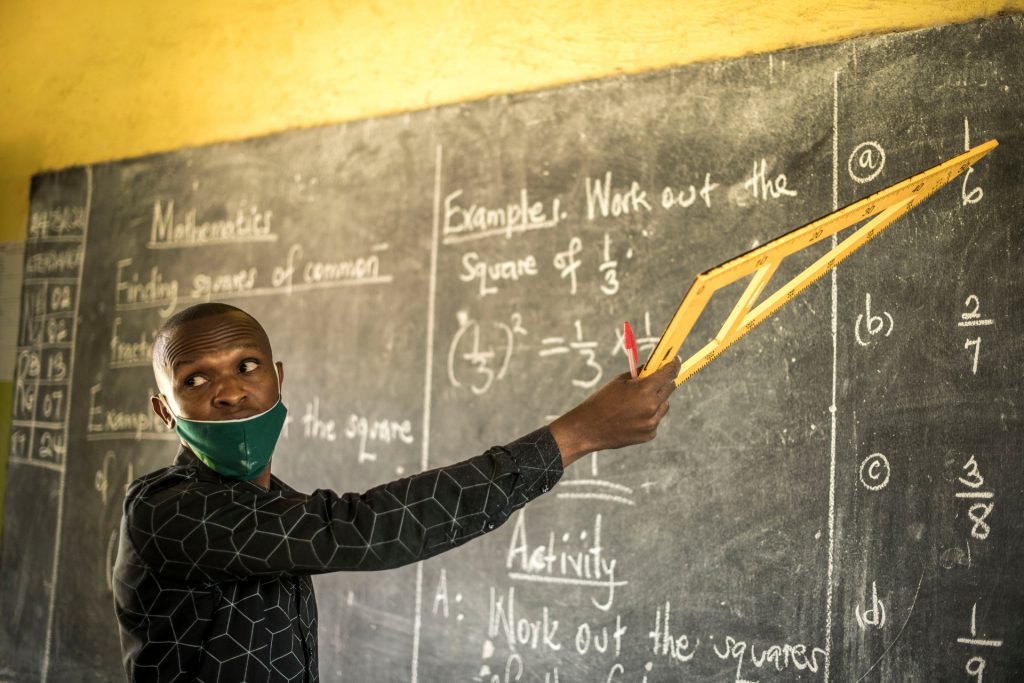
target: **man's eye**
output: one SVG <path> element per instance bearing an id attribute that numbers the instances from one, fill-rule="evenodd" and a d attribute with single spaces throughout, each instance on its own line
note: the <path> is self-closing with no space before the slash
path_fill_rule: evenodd
<path id="1" fill-rule="evenodd" d="M 203 377 L 198 375 L 194 375 L 189 377 L 185 380 L 185 384 L 189 387 L 197 387 L 205 384 L 207 380 Z"/>
<path id="2" fill-rule="evenodd" d="M 259 367 L 259 363 L 254 360 L 248 360 L 241 363 L 240 368 L 241 373 L 247 373 L 255 371 Z"/>

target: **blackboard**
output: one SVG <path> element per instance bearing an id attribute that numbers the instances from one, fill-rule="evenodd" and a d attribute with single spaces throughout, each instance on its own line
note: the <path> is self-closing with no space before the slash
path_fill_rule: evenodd
<path id="1" fill-rule="evenodd" d="M 1022 393 L 1024 21 L 1010 17 L 571 85 L 556 89 L 41 174 L 32 183 L 0 579 L 0 680 L 110 681 L 122 675 L 109 580 L 125 483 L 170 461 L 176 448 L 147 405 L 153 382 L 147 359 L 154 329 L 173 311 L 203 299 L 232 301 L 262 320 L 287 371 L 284 396 L 293 417 L 274 460 L 274 473 L 299 489 L 357 490 L 422 469 L 451 463 L 522 435 L 565 411 L 626 366 L 619 329 L 628 318 L 648 351 L 695 273 L 993 137 L 1001 147 L 905 217 L 681 387 L 656 442 L 598 455 L 571 467 L 558 486 L 483 539 L 424 563 L 385 573 L 318 576 L 321 677 L 333 681 L 857 681 L 1012 680 L 1024 677 Z M 714 299 L 693 338 L 701 345 L 731 307 L 727 290 Z M 780 284 L 821 251 L 793 256 L 773 281 Z"/>

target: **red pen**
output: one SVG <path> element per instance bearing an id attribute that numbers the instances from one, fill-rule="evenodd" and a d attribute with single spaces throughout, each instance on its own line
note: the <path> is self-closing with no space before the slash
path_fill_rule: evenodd
<path id="1" fill-rule="evenodd" d="M 624 324 L 624 347 L 628 357 L 631 375 L 634 380 L 638 375 L 638 352 L 634 336 L 630 325 L 627 320 Z"/>

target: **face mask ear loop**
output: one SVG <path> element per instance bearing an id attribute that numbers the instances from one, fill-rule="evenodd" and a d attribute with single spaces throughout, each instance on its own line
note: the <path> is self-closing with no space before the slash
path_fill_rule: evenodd
<path id="1" fill-rule="evenodd" d="M 174 419 L 175 423 L 176 424 L 179 419 L 178 415 L 172 410 L 166 397 L 162 392 L 158 396 L 159 400 Z M 168 429 L 175 430 L 175 425 L 171 425 Z"/>

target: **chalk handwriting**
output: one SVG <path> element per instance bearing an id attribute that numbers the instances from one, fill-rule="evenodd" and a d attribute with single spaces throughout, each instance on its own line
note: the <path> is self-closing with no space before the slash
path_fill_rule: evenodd
<path id="1" fill-rule="evenodd" d="M 556 536 L 555 532 L 549 532 L 546 544 L 530 546 L 527 535 L 526 516 L 521 510 L 516 518 L 506 557 L 506 567 L 509 571 L 509 578 L 514 580 L 600 588 L 604 601 L 592 596 L 591 601 L 599 610 L 608 611 L 612 607 L 615 596 L 615 589 L 629 583 L 616 578 L 617 559 L 610 557 L 601 542 L 601 514 L 596 514 L 592 535 L 585 530 L 575 534 L 568 531 Z"/>
<path id="2" fill-rule="evenodd" d="M 711 182 L 711 173 L 705 173 L 703 184 L 699 190 L 692 184 L 678 188 L 666 185 L 663 189 L 661 195 L 661 206 L 665 209 L 670 209 L 677 207 L 685 209 L 693 205 L 699 196 L 707 208 L 711 209 L 711 193 L 721 185 Z"/>
<path id="3" fill-rule="evenodd" d="M 438 615 L 440 611 L 444 618 L 449 618 L 450 614 L 449 608 L 450 604 L 447 576 L 445 568 L 442 568 L 436 589 L 432 611 L 434 615 Z M 463 602 L 463 596 L 461 592 L 454 594 L 454 601 L 457 607 Z M 464 618 L 464 614 L 460 612 L 456 614 L 456 620 L 461 622 Z"/>
<path id="4" fill-rule="evenodd" d="M 526 336 L 527 332 L 522 326 L 522 315 L 513 312 L 508 323 L 494 321 L 485 326 L 473 319 L 464 311 L 459 311 L 456 315 L 459 327 L 450 344 L 447 359 L 447 369 L 449 381 L 453 387 L 467 386 L 474 394 L 481 395 L 487 392 L 494 382 L 505 377 L 514 351 L 516 336 Z M 466 377 L 466 365 L 471 369 L 470 376 Z"/>
<path id="5" fill-rule="evenodd" d="M 641 361 L 653 351 L 659 339 L 657 335 L 652 333 L 651 317 L 650 310 L 645 310 L 644 315 L 643 331 L 641 335 L 639 328 L 636 331 L 636 335 L 635 340 L 639 357 Z M 624 342 L 624 329 L 620 326 L 616 326 L 616 340 L 609 352 L 610 356 L 619 356 L 626 353 Z"/>
<path id="6" fill-rule="evenodd" d="M 873 581 L 871 585 L 871 595 L 868 606 L 862 608 L 859 604 L 855 606 L 855 614 L 858 625 L 863 631 L 869 627 L 883 628 L 886 622 L 886 609 L 883 601 L 878 598 L 876 583 Z"/>
<path id="7" fill-rule="evenodd" d="M 330 442 L 334 442 L 337 438 L 336 421 L 332 419 L 320 419 L 320 397 L 314 397 L 312 401 L 305 402 L 306 409 L 301 419 L 303 429 L 302 433 L 305 438 Z"/>
<path id="8" fill-rule="evenodd" d="M 380 253 L 388 250 L 390 245 L 378 245 L 377 249 L 371 248 L 371 253 L 352 258 L 330 261 L 302 260 L 303 246 L 297 243 L 290 246 L 283 266 L 275 266 L 271 272 L 271 286 L 282 290 L 289 295 L 296 291 L 347 284 L 391 283 L 392 275 L 381 273 L 381 260 Z"/>
<path id="9" fill-rule="evenodd" d="M 131 341 L 122 339 L 120 332 L 122 325 L 122 316 L 115 316 L 110 345 L 111 354 L 109 364 L 110 368 L 143 367 L 149 366 L 152 361 L 153 335 L 150 331 L 144 330 L 135 338 Z"/>
<path id="10" fill-rule="evenodd" d="M 791 666 L 799 671 L 806 670 L 816 674 L 819 670 L 818 657 L 826 654 L 823 649 L 798 643 L 794 644 L 785 643 L 781 645 L 773 644 L 759 649 L 755 644 L 730 636 L 718 640 L 724 643 L 720 649 L 718 642 L 714 643 L 712 650 L 722 660 L 734 659 L 736 663 L 735 683 L 754 683 L 743 677 L 742 670 L 745 659 L 758 670 L 769 666 L 780 672 L 786 670 Z"/>
<path id="11" fill-rule="evenodd" d="M 976 294 L 970 294 L 964 302 L 964 310 L 961 315 L 957 326 L 967 328 L 980 328 L 994 325 L 995 321 L 991 318 L 983 318 L 980 309 L 980 299 Z M 982 338 L 979 330 L 976 337 L 966 340 L 963 348 L 969 350 L 972 346 L 974 350 L 971 364 L 972 374 L 977 375 Z"/>
<path id="12" fill-rule="evenodd" d="M 664 613 L 661 607 L 656 609 L 654 629 L 647 634 L 652 641 L 652 652 L 656 655 L 660 655 L 679 662 L 690 662 L 696 654 L 700 643 L 700 638 L 694 638 L 692 642 L 687 634 L 674 635 L 671 626 L 671 603 L 667 600 L 664 604 Z"/>
<path id="13" fill-rule="evenodd" d="M 158 266 L 152 266 L 146 279 L 138 272 L 128 271 L 134 261 L 131 257 L 117 261 L 115 280 L 115 301 L 117 310 L 129 310 L 137 308 L 158 307 L 161 317 L 168 317 L 177 306 L 179 288 L 177 279 L 165 280 Z"/>
<path id="14" fill-rule="evenodd" d="M 609 633 L 609 625 L 591 626 L 589 622 L 585 621 L 579 624 L 576 630 L 574 641 L 576 652 L 580 655 L 586 655 L 592 651 L 599 654 L 603 654 L 612 651 L 615 657 L 620 656 L 622 648 L 622 640 L 628 628 L 622 624 L 621 616 L 616 614 L 614 627 Z"/>
<path id="15" fill-rule="evenodd" d="M 865 293 L 865 312 L 857 315 L 855 326 L 855 337 L 858 344 L 862 346 L 868 346 L 872 344 L 876 336 L 890 337 L 894 327 L 894 318 L 886 311 L 882 311 L 881 315 L 873 315 L 871 307 L 871 293 Z"/>
<path id="16" fill-rule="evenodd" d="M 866 457 L 862 462 L 860 468 L 860 480 L 863 486 L 871 491 L 879 491 L 886 487 L 889 481 L 890 475 L 890 466 L 888 460 L 884 454 L 880 453 L 875 453 Z"/>
<path id="17" fill-rule="evenodd" d="M 63 275 L 77 272 L 82 263 L 84 251 L 81 245 L 62 249 L 43 251 L 26 256 L 24 273 L 26 277 L 37 276 Z"/>
<path id="18" fill-rule="evenodd" d="M 978 635 L 977 622 L 977 602 L 972 605 L 969 631 L 969 635 L 957 638 L 957 643 L 975 648 L 1001 648 L 1003 644 L 1002 639 L 995 639 Z M 972 655 L 965 664 L 965 672 L 970 676 L 974 677 L 975 683 L 982 683 L 984 673 L 987 667 L 987 661 L 983 655 Z"/>
<path id="19" fill-rule="evenodd" d="M 542 607 L 540 616 L 532 618 L 526 616 L 516 617 L 515 587 L 509 587 L 506 595 L 498 597 L 495 587 L 491 585 L 487 635 L 493 639 L 503 634 L 509 647 L 515 649 L 520 646 L 527 647 L 533 650 L 560 651 L 563 646 L 558 637 L 559 621 L 553 618 L 548 607 Z"/>
<path id="20" fill-rule="evenodd" d="M 961 197 L 962 206 L 966 206 L 980 202 L 984 196 L 984 191 L 979 185 L 968 191 L 968 181 L 974 170 L 973 166 L 967 169 L 962 178 Z M 964 116 L 964 151 L 970 150 L 970 135 L 968 118 Z"/>
<path id="21" fill-rule="evenodd" d="M 189 295 L 193 300 L 202 301 L 208 301 L 215 295 L 219 298 L 250 291 L 256 285 L 257 268 L 251 267 L 225 273 L 200 274 L 193 277 L 191 290 Z"/>
<path id="22" fill-rule="evenodd" d="M 607 171 L 602 179 L 586 178 L 586 189 L 587 219 L 592 221 L 598 218 L 619 217 L 625 215 L 652 211 L 652 206 L 648 200 L 646 191 L 641 189 L 639 182 L 632 180 L 627 190 L 612 187 L 612 171 Z"/>
<path id="23" fill-rule="evenodd" d="M 577 276 L 576 272 L 582 262 L 577 256 L 583 250 L 582 241 L 577 237 L 572 237 L 569 242 L 566 250 L 555 254 L 553 262 L 554 267 L 558 269 L 561 278 L 564 279 L 568 278 L 570 283 L 570 294 L 575 295 L 577 291 Z"/>
<path id="24" fill-rule="evenodd" d="M 850 178 L 859 184 L 867 183 L 876 178 L 884 168 L 886 159 L 884 150 L 877 141 L 865 141 L 856 146 L 848 158 L 847 168 Z"/>
<path id="25" fill-rule="evenodd" d="M 197 210 L 193 208 L 186 210 L 183 221 L 175 222 L 174 199 L 168 200 L 165 206 L 158 198 L 153 207 L 150 240 L 147 246 L 151 249 L 198 247 L 219 244 L 261 241 L 277 241 L 277 235 L 272 232 L 272 210 L 260 210 L 257 205 L 239 207 L 233 216 L 214 220 L 197 221 Z"/>
<path id="26" fill-rule="evenodd" d="M 566 354 L 576 350 L 585 360 L 585 371 L 582 378 L 577 377 L 572 380 L 573 385 L 588 389 L 594 387 L 600 380 L 603 375 L 603 369 L 600 363 L 596 361 L 598 342 L 584 339 L 581 320 L 576 319 L 574 323 L 576 334 L 576 340 L 567 343 L 564 337 L 549 337 L 542 339 L 543 348 L 539 349 L 538 356 L 543 357 Z"/>
<path id="27" fill-rule="evenodd" d="M 778 199 L 782 197 L 791 197 L 797 195 L 797 191 L 789 189 L 787 175 L 780 173 L 773 179 L 767 175 L 767 161 L 763 157 L 760 162 L 754 161 L 752 175 L 742 185 L 755 200 L 762 201 Z"/>
<path id="28" fill-rule="evenodd" d="M 497 262 L 492 264 L 482 260 L 477 252 L 471 251 L 464 254 L 462 258 L 462 271 L 459 275 L 459 279 L 463 282 L 469 282 L 478 281 L 478 293 L 481 298 L 492 294 L 496 294 L 499 290 L 495 283 L 501 281 L 516 281 L 537 275 L 537 262 L 532 254 L 519 259 L 511 259 Z"/>
<path id="29" fill-rule="evenodd" d="M 167 427 L 155 412 L 148 409 L 148 398 L 151 392 L 145 392 L 138 404 L 147 408 L 134 411 L 124 411 L 106 407 L 99 402 L 99 396 L 102 389 L 102 384 L 95 384 L 90 389 L 87 428 L 87 435 L 112 434 L 121 434 L 139 439 L 149 433 L 168 433 Z"/>
<path id="30" fill-rule="evenodd" d="M 400 421 L 384 419 L 367 418 L 363 416 L 352 414 L 348 418 L 345 430 L 345 436 L 350 439 L 358 439 L 359 445 L 358 462 L 375 461 L 378 456 L 367 448 L 369 443 L 399 443 L 412 444 L 414 440 L 411 423 L 408 419 Z"/>
<path id="31" fill-rule="evenodd" d="M 41 210 L 33 210 L 30 215 L 28 236 L 30 240 L 60 239 L 64 238 L 81 239 L 86 228 L 86 212 L 84 206 L 64 206 Z"/>
<path id="32" fill-rule="evenodd" d="M 994 492 L 990 490 L 981 490 L 985 483 L 985 478 L 981 475 L 980 465 L 972 454 L 962 468 L 964 474 L 958 478 L 958 482 L 966 489 L 954 493 L 955 498 L 976 501 L 972 502 L 968 510 L 968 517 L 972 523 L 971 536 L 976 539 L 984 541 L 988 538 L 992 528 L 988 520 L 994 509 Z"/>
<path id="33" fill-rule="evenodd" d="M 510 238 L 515 234 L 533 230 L 554 228 L 567 216 L 561 209 L 561 200 L 557 197 L 552 199 L 548 208 L 542 201 L 531 201 L 527 188 L 522 188 L 518 200 L 494 207 L 481 204 L 472 203 L 467 206 L 459 202 L 464 193 L 462 189 L 456 190 L 447 195 L 444 200 L 442 231 L 443 244 L 449 244 L 495 236 Z"/>
<path id="34" fill-rule="evenodd" d="M 618 277 L 618 271 L 619 263 L 618 259 L 613 259 L 611 253 L 611 240 L 609 234 L 605 232 L 603 242 L 603 260 L 599 266 L 599 271 L 602 277 L 601 291 L 606 295 L 611 296 L 615 295 L 619 291 L 620 285 Z M 632 249 L 628 249 L 626 253 L 626 258 L 632 258 Z"/>

